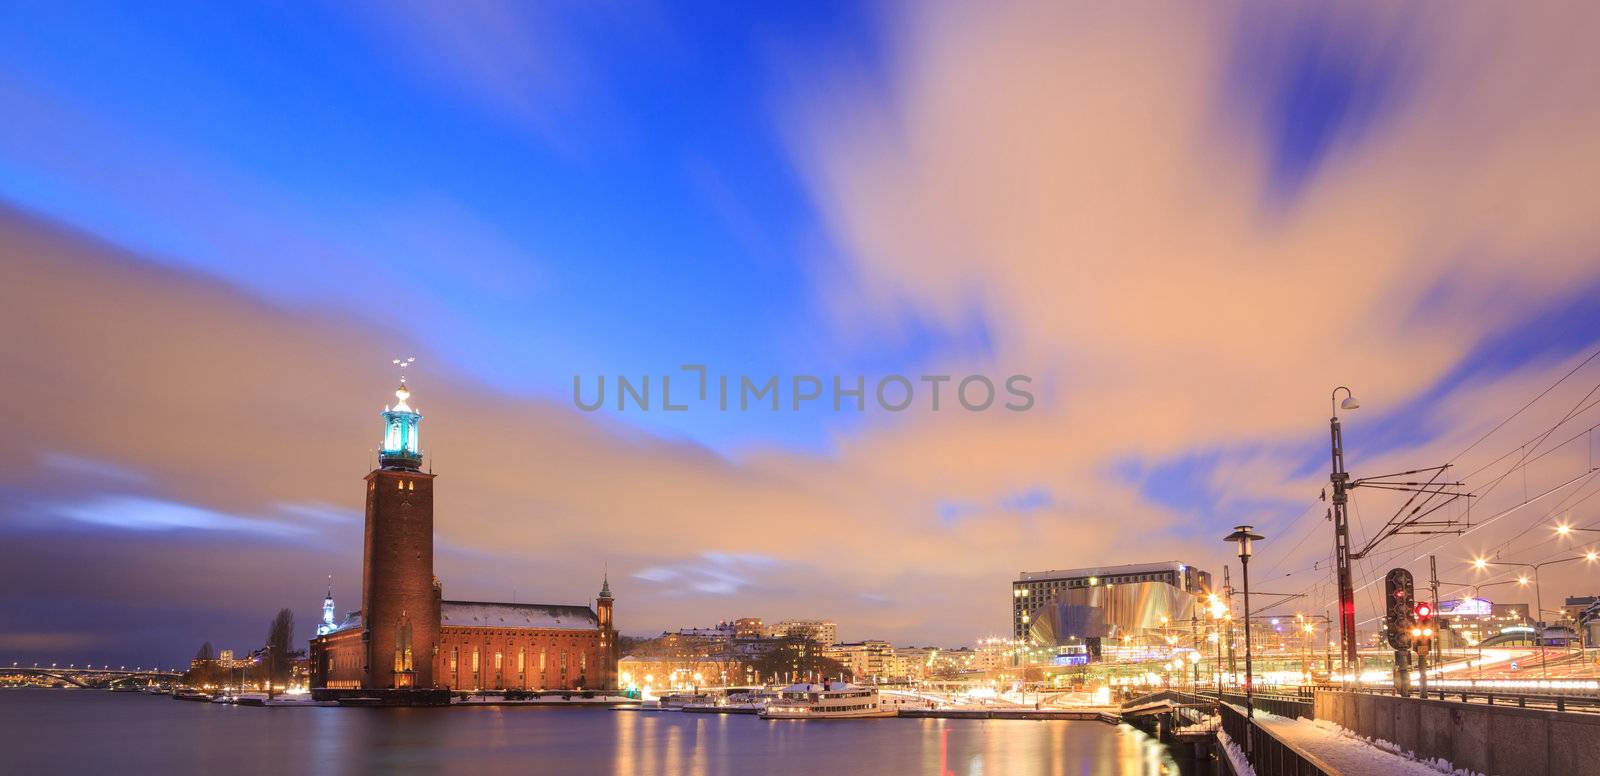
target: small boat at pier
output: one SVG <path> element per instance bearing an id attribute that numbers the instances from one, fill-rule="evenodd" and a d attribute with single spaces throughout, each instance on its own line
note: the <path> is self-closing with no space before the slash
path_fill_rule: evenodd
<path id="1" fill-rule="evenodd" d="M 823 684 L 797 684 L 786 687 L 758 713 L 762 719 L 836 719 L 893 717 L 898 715 L 899 701 L 883 702 L 876 688 L 851 685 L 840 681 Z"/>

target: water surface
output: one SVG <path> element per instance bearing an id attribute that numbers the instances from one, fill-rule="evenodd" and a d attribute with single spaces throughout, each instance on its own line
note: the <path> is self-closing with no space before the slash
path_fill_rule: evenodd
<path id="1" fill-rule="evenodd" d="M 432 709 L 262 708 L 175 701 L 163 696 L 98 691 L 24 688 L 0 690 L 0 771 L 19 774 L 52 773 L 406 773 L 649 774 L 703 776 L 730 774 L 803 774 L 810 776 L 869 774 L 1144 776 L 1180 773 L 1164 747 L 1132 728 L 1087 721 L 890 719 L 815 721 L 765 721 L 751 716 L 613 711 L 602 709 L 488 707 Z"/>

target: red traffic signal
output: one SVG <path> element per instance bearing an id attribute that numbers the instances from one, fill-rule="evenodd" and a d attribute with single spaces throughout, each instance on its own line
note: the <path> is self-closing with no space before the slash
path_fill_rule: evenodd
<path id="1" fill-rule="evenodd" d="M 1418 603 L 1414 609 L 1414 615 L 1419 622 L 1427 620 L 1432 615 L 1432 608 L 1430 604 L 1426 603 Z"/>

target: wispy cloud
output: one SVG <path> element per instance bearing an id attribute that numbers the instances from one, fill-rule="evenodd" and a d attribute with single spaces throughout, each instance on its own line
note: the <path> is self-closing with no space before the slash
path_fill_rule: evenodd
<path id="1" fill-rule="evenodd" d="M 280 537 L 300 536 L 306 533 L 305 528 L 263 519 L 244 517 L 176 502 L 133 496 L 107 496 L 84 502 L 56 505 L 48 509 L 52 514 L 89 525 L 136 531 L 172 531 L 185 530 L 239 532 Z"/>
<path id="2" fill-rule="evenodd" d="M 141 484 L 148 481 L 148 475 L 132 468 L 93 458 L 55 452 L 49 452 L 40 457 L 43 463 L 47 466 L 60 472 L 85 475 L 102 480 L 123 484 Z"/>
<path id="3" fill-rule="evenodd" d="M 698 560 L 669 565 L 650 566 L 634 572 L 633 577 L 660 585 L 665 589 L 676 594 L 696 594 L 716 596 L 732 595 L 754 584 L 754 577 L 783 565 L 778 559 L 763 554 L 714 551 L 702 552 Z"/>

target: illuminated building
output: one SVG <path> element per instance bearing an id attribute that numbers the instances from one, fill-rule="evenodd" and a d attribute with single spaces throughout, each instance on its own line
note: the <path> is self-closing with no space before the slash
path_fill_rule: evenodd
<path id="1" fill-rule="evenodd" d="M 1061 653 L 1086 662 L 1102 655 L 1102 643 L 1109 639 L 1120 642 L 1135 639 L 1145 641 L 1199 614 L 1198 597 L 1211 590 L 1210 574 L 1178 561 L 1162 562 L 1020 573 L 1011 586 L 1013 638 L 1022 647 L 1060 648 Z"/>
<path id="2" fill-rule="evenodd" d="M 367 474 L 362 607 L 334 625 L 331 586 L 324 602 L 324 620 L 310 646 L 312 688 L 327 690 L 434 688 L 458 690 L 499 689 L 613 689 L 616 685 L 617 642 L 609 580 L 604 579 L 593 609 L 585 605 L 503 603 L 444 600 L 440 582 L 433 574 L 433 474 L 421 471 L 423 456 L 419 440 L 421 414 L 409 406 L 410 392 L 403 381 L 396 393 L 397 403 L 382 412 L 385 428 L 378 468 Z"/>
<path id="3" fill-rule="evenodd" d="M 814 620 L 786 620 L 767 627 L 767 636 L 772 637 L 783 637 L 788 636 L 805 638 L 824 646 L 828 646 L 838 643 L 836 624 L 832 621 Z"/>
<path id="4" fill-rule="evenodd" d="M 1440 635 L 1444 638 L 1443 648 L 1454 648 L 1475 646 L 1480 642 L 1507 633 L 1507 628 L 1523 628 L 1531 623 L 1528 604 L 1497 604 L 1482 598 L 1469 597 L 1457 600 L 1447 600 L 1439 602 Z"/>
<path id="5" fill-rule="evenodd" d="M 895 648 L 887 641 L 868 640 L 859 642 L 832 645 L 823 650 L 824 656 L 837 661 L 850 670 L 855 682 L 872 683 L 904 678 L 906 672 L 903 660 L 897 657 Z"/>

